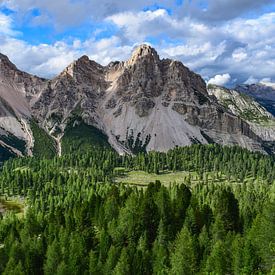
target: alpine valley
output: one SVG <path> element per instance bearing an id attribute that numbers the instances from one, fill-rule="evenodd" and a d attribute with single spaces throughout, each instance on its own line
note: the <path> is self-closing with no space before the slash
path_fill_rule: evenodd
<path id="1" fill-rule="evenodd" d="M 191 71 L 180 62 L 167 59 L 160 59 L 156 51 L 148 45 L 142 45 L 135 49 L 130 59 L 123 62 L 113 62 L 104 67 L 84 56 L 69 65 L 60 75 L 50 80 L 40 78 L 18 70 L 5 55 L 0 56 L 0 275 L 131 275 L 224 275 L 275 274 L 275 126 L 272 84 L 244 85 L 231 89 L 205 83 L 199 75 Z"/>
<path id="2" fill-rule="evenodd" d="M 200 76 L 191 71 L 180 62 L 168 59 L 160 59 L 156 51 L 148 45 L 141 45 L 135 49 L 130 59 L 122 62 L 115 61 L 104 67 L 84 56 L 73 62 L 59 75 L 51 80 L 40 78 L 18 70 L 5 55 L 0 55 L 0 131 L 1 161 L 12 156 L 35 155 L 49 157 L 91 146 L 95 143 L 104 146 L 111 146 L 120 154 L 134 154 L 141 151 L 158 151 L 165 152 L 177 146 L 184 146 L 196 143 L 201 144 L 215 143 L 223 145 L 238 145 L 249 150 L 274 153 L 275 125 L 274 116 L 256 98 L 243 87 L 233 90 L 211 85 L 207 86 Z"/>

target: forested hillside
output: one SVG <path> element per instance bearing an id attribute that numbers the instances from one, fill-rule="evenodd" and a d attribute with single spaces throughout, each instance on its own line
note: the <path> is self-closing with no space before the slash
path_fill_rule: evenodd
<path id="1" fill-rule="evenodd" d="M 0 193 L 2 198 L 11 199 L 17 197 L 25 201 L 24 215 L 6 211 L 0 219 L 0 274 L 185 274 L 275 274 L 275 165 L 274 156 L 266 156 L 236 147 L 223 147 L 216 145 L 193 145 L 189 147 L 177 148 L 166 153 L 141 153 L 136 156 L 120 156 L 112 150 L 102 147 L 51 159 L 35 158 L 19 158 L 5 162 L 0 175 Z M 171 175 L 171 183 L 163 185 L 159 180 L 142 187 L 127 183 L 127 173 L 131 171 L 143 171 L 155 177 L 165 174 Z M 180 183 L 173 183 L 173 172 L 186 171 Z M 123 183 L 118 182 L 123 178 Z"/>

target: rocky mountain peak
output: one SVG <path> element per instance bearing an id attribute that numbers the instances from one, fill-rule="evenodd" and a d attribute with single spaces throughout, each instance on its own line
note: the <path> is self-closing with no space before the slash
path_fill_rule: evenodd
<path id="1" fill-rule="evenodd" d="M 0 53 L 0 79 L 3 84 L 11 86 L 12 89 L 16 89 L 28 95 L 30 94 L 34 94 L 35 92 L 34 86 L 41 84 L 41 83 L 46 81 L 45 79 L 29 74 L 20 70 L 11 62 L 7 56 Z M 3 92 L 3 87 L 1 92 Z M 0 89 L 1 91 L 1 86 Z"/>
<path id="2" fill-rule="evenodd" d="M 90 58 L 86 55 L 83 55 L 78 59 L 74 61 L 62 72 L 60 76 L 62 77 L 66 76 L 70 76 L 72 78 L 77 78 L 78 80 L 82 77 L 85 77 L 90 76 L 94 74 L 97 74 L 99 71 L 102 72 L 103 68 L 104 67 L 94 61 L 89 59 Z"/>
<path id="3" fill-rule="evenodd" d="M 275 115 L 275 85 L 274 83 L 266 82 L 258 82 L 260 83 L 250 84 L 242 84 L 235 87 L 235 91 L 236 90 L 241 93 L 247 94 L 253 98 L 261 104 L 270 112 L 274 115 Z"/>
<path id="4" fill-rule="evenodd" d="M 109 142 L 119 153 L 134 152 L 140 149 L 145 150 L 166 151 L 176 146 L 183 146 L 195 143 L 203 143 L 215 142 L 221 144 L 237 144 L 253 150 L 261 150 L 262 146 L 260 135 L 255 134 L 249 124 L 218 101 L 208 95 L 205 83 L 201 77 L 187 68 L 180 62 L 167 59 L 160 59 L 155 49 L 147 45 L 141 45 L 134 50 L 132 56 L 128 61 L 112 62 L 107 66 L 103 66 L 91 60 L 85 55 L 74 61 L 58 76 L 51 80 L 44 80 L 20 71 L 4 56 L 0 55 L 0 88 L 1 96 L 21 116 L 29 111 L 31 116 L 55 139 L 62 137 L 72 119 L 80 116 L 85 124 L 99 129 L 108 136 Z M 28 130 L 24 130 L 23 138 L 28 140 L 28 144 L 32 144 L 32 138 L 29 138 Z M 21 129 L 20 120 L 16 125 L 13 129 Z M 27 107 L 21 111 L 23 104 Z M 13 71 L 9 66 L 15 68 Z M 2 124 L 4 129 L 8 128 Z"/>
<path id="5" fill-rule="evenodd" d="M 134 64 L 139 61 L 143 59 L 151 59 L 152 61 L 159 62 L 159 56 L 156 50 L 150 46 L 146 44 L 142 44 L 134 50 L 131 57 L 128 62 L 130 65 Z"/>
<path id="6" fill-rule="evenodd" d="M 7 56 L 0 53 L 0 65 L 1 73 L 3 73 L 7 72 L 11 70 L 13 71 L 17 71 L 18 70 L 16 66 L 11 62 Z"/>
<path id="7" fill-rule="evenodd" d="M 88 56 L 86 55 L 84 55 L 80 57 L 77 61 L 80 63 L 84 62 L 85 63 L 89 62 L 90 60 Z"/>

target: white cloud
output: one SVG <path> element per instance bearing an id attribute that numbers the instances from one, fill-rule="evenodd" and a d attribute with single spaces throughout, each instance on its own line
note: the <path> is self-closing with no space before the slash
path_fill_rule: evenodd
<path id="1" fill-rule="evenodd" d="M 247 54 L 245 50 L 246 49 L 241 48 L 237 48 L 232 54 L 232 58 L 237 62 L 240 62 L 247 58 Z"/>
<path id="2" fill-rule="evenodd" d="M 32 23 L 40 25 L 53 24 L 58 29 L 77 25 L 92 18 L 98 20 L 105 18 L 108 16 L 125 11 L 136 11 L 155 4 L 155 1 L 151 0 L 141 0 L 137 1 L 121 0 L 80 0 L 76 1 L 68 0 L 49 1 L 41 0 L 2 0 L 2 5 L 6 6 L 13 10 L 17 11 L 20 17 L 34 9 L 38 9 L 41 13 L 39 15 L 32 18 Z M 162 5 L 172 8 L 175 5 L 175 1 L 171 0 L 163 0 Z"/>
<path id="3" fill-rule="evenodd" d="M 137 42 L 142 42 L 148 36 L 152 37 L 157 36 L 164 33 L 172 37 L 181 36 L 186 35 L 189 31 L 188 27 L 189 23 L 185 20 L 179 21 L 171 17 L 165 9 L 158 9 L 154 11 L 128 12 L 119 13 L 108 17 L 106 20 L 113 23 L 119 27 L 127 39 L 136 41 Z"/>
<path id="4" fill-rule="evenodd" d="M 122 45 L 122 42 L 120 38 L 116 36 L 113 36 L 109 38 L 104 38 L 100 40 L 96 41 L 93 39 L 88 40 L 83 43 L 83 47 L 82 49 L 90 58 L 103 65 L 106 65 L 112 61 L 119 60 L 123 60 L 127 59 L 130 55 L 135 44 L 129 45 Z"/>
<path id="5" fill-rule="evenodd" d="M 226 73 L 227 74 L 217 75 L 215 76 L 208 81 L 208 84 L 212 84 L 222 86 L 226 84 L 230 81 L 231 77 L 230 74 Z"/>
<path id="6" fill-rule="evenodd" d="M 250 84 L 248 85 L 253 84 L 254 84 L 260 81 L 259 80 L 259 79 L 252 77 L 254 76 L 249 76 L 249 78 L 243 83 L 246 84 Z"/>
<path id="7" fill-rule="evenodd" d="M 268 78 L 264 78 L 259 81 L 262 82 L 269 82 L 270 83 L 271 82 L 271 78 L 269 76 Z"/>
<path id="8" fill-rule="evenodd" d="M 21 40 L 14 38 L 0 37 L 0 51 L 5 54 L 9 57 L 11 61 L 17 65 L 19 69 L 24 70 L 33 74 L 45 77 L 50 77 L 62 71 L 69 63 L 80 55 L 79 51 L 74 50 L 72 46 L 70 46 L 63 42 L 58 42 L 52 45 L 44 44 L 39 44 L 34 46 L 27 43 Z"/>
<path id="9" fill-rule="evenodd" d="M 51 45 L 49 44 L 40 44 L 33 46 L 19 39 L 0 36 L 0 52 L 7 55 L 13 63 L 17 65 L 19 69 L 23 70 L 36 75 L 48 78 L 51 78 L 58 74 L 68 66 L 72 62 L 77 59 L 82 55 L 86 54 L 93 60 L 103 65 L 105 65 L 114 60 L 123 60 L 129 57 L 132 50 L 135 45 L 121 46 L 121 41 L 119 37 L 114 36 L 107 39 L 103 39 L 96 41 L 92 39 L 81 42 L 78 40 L 73 41 L 70 45 L 63 41 L 59 41 Z"/>
<path id="10" fill-rule="evenodd" d="M 113 60 L 123 60 L 129 58 L 132 48 L 136 45 L 149 40 L 159 52 L 160 56 L 180 60 L 191 69 L 204 76 L 210 76 L 221 75 L 221 72 L 227 72 L 231 77 L 228 82 L 237 79 L 236 83 L 248 81 L 252 75 L 257 80 L 268 78 L 274 81 L 275 71 L 275 13 L 270 12 L 251 19 L 239 18 L 216 25 L 208 24 L 207 21 L 200 22 L 189 16 L 178 17 L 162 8 L 151 11 L 140 11 L 143 6 L 150 5 L 154 1 L 131 1 L 83 0 L 77 2 L 69 0 L 51 1 L 25 0 L 9 0 L 9 6 L 18 11 L 18 15 L 24 13 L 30 12 L 35 6 L 42 10 L 41 16 L 35 17 L 33 23 L 38 24 L 50 20 L 58 27 L 78 24 L 78 20 L 90 18 L 95 15 L 92 7 L 99 6 L 96 13 L 99 18 L 104 18 L 102 29 L 98 28 L 85 42 L 77 38 L 70 38 L 70 42 L 66 41 L 61 41 L 50 44 L 43 44 L 33 45 L 21 39 L 13 28 L 13 20 L 9 17 L 0 13 L 0 51 L 8 55 L 19 68 L 44 76 L 51 76 L 58 73 L 73 60 L 84 54 L 104 65 Z M 115 25 L 117 29 L 110 37 L 97 40 L 96 38 L 101 31 L 105 31 L 110 23 Z M 164 5 L 175 1 L 163 1 Z"/>
<path id="11" fill-rule="evenodd" d="M 184 9 L 180 9 L 180 14 L 183 15 L 189 14 L 191 16 L 200 20 L 205 21 L 210 23 L 213 22 L 220 22 L 236 18 L 246 12 L 257 10 L 259 11 L 262 8 L 268 5 L 272 4 L 270 0 L 258 0 L 254 1 L 248 0 L 207 0 L 207 7 L 201 7 L 203 2 L 200 0 L 193 0 L 191 1 L 184 1 Z"/>
<path id="12" fill-rule="evenodd" d="M 19 34 L 19 32 L 13 30 L 12 25 L 13 23 L 11 17 L 8 16 L 0 12 L 0 34 L 8 35 L 10 36 L 14 36 Z"/>

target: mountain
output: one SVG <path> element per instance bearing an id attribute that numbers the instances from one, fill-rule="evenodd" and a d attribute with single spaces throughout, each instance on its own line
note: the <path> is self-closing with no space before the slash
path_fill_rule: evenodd
<path id="1" fill-rule="evenodd" d="M 273 150 L 275 149 L 274 145 L 275 143 L 275 118 L 272 113 L 268 112 L 264 107 L 253 98 L 243 93 L 238 92 L 235 90 L 222 87 L 215 85 L 208 85 L 208 91 L 209 95 L 214 96 L 219 102 L 222 105 L 229 110 L 235 115 L 240 117 L 248 123 L 253 131 L 255 133 L 259 136 L 266 145 L 272 146 Z"/>
<path id="2" fill-rule="evenodd" d="M 20 71 L 4 55 L 0 55 L 1 109 L 1 147 L 14 149 L 13 154 L 44 155 L 50 156 L 56 152 L 60 154 L 80 149 L 85 150 L 89 143 L 95 143 L 99 146 L 111 146 L 120 154 L 154 150 L 159 151 L 166 151 L 177 146 L 185 146 L 194 143 L 216 143 L 224 145 L 239 145 L 248 149 L 261 151 L 265 150 L 263 135 L 255 131 L 249 122 L 223 104 L 219 100 L 208 93 L 204 80 L 198 75 L 191 71 L 180 62 L 168 59 L 160 59 L 156 51 L 148 45 L 142 45 L 135 49 L 130 59 L 122 62 L 116 61 L 104 66 L 90 60 L 87 56 L 83 56 L 68 66 L 60 75 L 50 80 L 43 79 Z M 21 150 L 5 141 L 7 137 L 16 138 L 25 144 Z"/>
<path id="3" fill-rule="evenodd" d="M 275 116 L 275 83 L 265 82 L 259 82 L 259 83 L 247 85 L 249 84 L 245 84 L 239 85 L 235 88 L 238 92 L 245 94 L 246 94 L 252 97 L 262 105 L 271 113 Z"/>
<path id="4" fill-rule="evenodd" d="M 39 79 L 20 71 L 12 64 L 6 56 L 0 54 L 0 147 L 0 161 L 13 155 L 17 155 L 21 156 L 25 154 L 31 154 L 31 149 L 33 146 L 33 140 L 31 130 L 29 126 L 29 121 L 31 117 L 31 112 L 27 97 L 27 93 L 28 89 L 26 88 L 28 84 L 34 85 Z"/>

